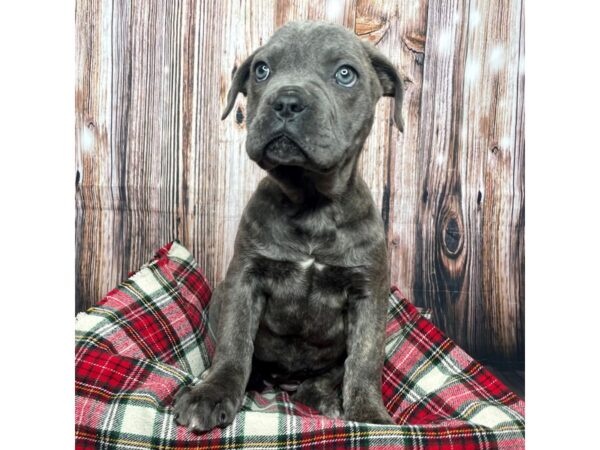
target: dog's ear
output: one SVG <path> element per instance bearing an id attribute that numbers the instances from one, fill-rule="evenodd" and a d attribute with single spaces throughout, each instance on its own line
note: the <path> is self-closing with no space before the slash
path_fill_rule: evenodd
<path id="1" fill-rule="evenodd" d="M 244 96 L 247 95 L 247 84 L 249 80 L 250 70 L 256 51 L 255 51 L 238 67 L 234 69 L 232 76 L 232 84 L 228 92 L 227 99 L 227 103 L 221 118 L 221 120 L 225 119 L 233 109 L 238 93 L 242 93 Z"/>
<path id="2" fill-rule="evenodd" d="M 394 118 L 397 128 L 403 133 L 404 125 L 402 114 L 402 107 L 404 92 L 404 84 L 402 78 L 388 59 L 369 42 L 362 41 L 363 46 L 367 52 L 371 63 L 376 73 L 383 91 L 383 96 L 394 97 Z"/>

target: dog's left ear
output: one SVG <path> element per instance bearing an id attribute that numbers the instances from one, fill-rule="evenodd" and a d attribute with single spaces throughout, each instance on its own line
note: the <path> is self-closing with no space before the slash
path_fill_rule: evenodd
<path id="1" fill-rule="evenodd" d="M 402 114 L 402 107 L 404 92 L 404 85 L 403 80 L 389 60 L 370 43 L 362 40 L 363 46 L 367 52 L 372 65 L 378 77 L 381 86 L 383 90 L 383 96 L 394 97 L 394 118 L 397 128 L 403 133 L 404 125 Z"/>
<path id="2" fill-rule="evenodd" d="M 236 69 L 234 69 L 231 88 L 229 89 L 227 97 L 227 103 L 221 118 L 221 120 L 225 119 L 231 111 L 235 103 L 238 93 L 242 93 L 245 97 L 247 94 L 247 84 L 249 80 L 250 70 L 256 51 L 255 51 Z"/>

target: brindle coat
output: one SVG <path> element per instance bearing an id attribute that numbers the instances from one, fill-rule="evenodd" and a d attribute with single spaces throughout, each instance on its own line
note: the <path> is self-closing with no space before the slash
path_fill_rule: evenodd
<path id="1" fill-rule="evenodd" d="M 174 409 L 177 422 L 199 432 L 231 423 L 241 404 L 246 388 L 265 381 L 284 386 L 300 382 L 292 398 L 331 416 L 372 423 L 393 423 L 382 402 L 381 381 L 389 277 L 384 226 L 366 185 L 357 172 L 357 159 L 372 125 L 376 103 L 382 95 L 395 97 L 395 122 L 402 131 L 401 106 L 404 87 L 394 67 L 373 46 L 358 39 L 353 33 L 339 26 L 316 22 L 289 23 L 275 33 L 268 43 L 254 52 L 235 72 L 223 119 L 230 113 L 239 92 L 247 96 L 247 154 L 268 173 L 245 208 L 236 238 L 234 254 L 225 278 L 214 290 L 209 316 L 218 338 L 212 365 L 198 385 L 183 389 L 177 396 Z"/>

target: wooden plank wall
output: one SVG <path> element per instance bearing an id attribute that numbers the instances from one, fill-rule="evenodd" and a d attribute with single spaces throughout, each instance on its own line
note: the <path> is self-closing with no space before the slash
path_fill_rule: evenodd
<path id="1" fill-rule="evenodd" d="M 177 237 L 190 248 L 213 285 L 222 279 L 232 253 L 233 240 L 242 209 L 264 172 L 248 160 L 244 150 L 245 104 L 240 96 L 235 113 L 222 123 L 219 119 L 233 68 L 288 20 L 315 19 L 338 22 L 375 43 L 403 73 L 406 80 L 405 133 L 401 135 L 392 124 L 389 99 L 380 102 L 375 123 L 361 160 L 361 172 L 370 187 L 387 226 L 393 280 L 417 305 L 433 307 L 433 320 L 471 354 L 479 357 L 520 364 L 524 356 L 524 110 L 524 24 L 522 0 L 354 0 L 174 1 L 78 0 L 76 7 L 76 149 L 77 311 L 89 306 L 151 256 L 154 249 Z"/>

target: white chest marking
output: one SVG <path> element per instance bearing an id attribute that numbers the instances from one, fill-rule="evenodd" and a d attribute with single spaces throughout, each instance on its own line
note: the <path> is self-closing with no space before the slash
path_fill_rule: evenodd
<path id="1" fill-rule="evenodd" d="M 318 270 L 322 270 L 325 266 L 326 265 L 316 262 L 314 264 L 316 269 Z"/>
<path id="2" fill-rule="evenodd" d="M 315 261 L 314 258 L 309 258 L 303 261 L 299 261 L 299 265 L 304 269 L 306 269 L 312 266 Z"/>
<path id="3" fill-rule="evenodd" d="M 309 258 L 301 262 L 300 260 L 298 263 L 302 269 L 307 269 L 314 265 L 317 270 L 322 270 L 325 266 L 326 265 L 316 262 L 314 258 Z"/>

